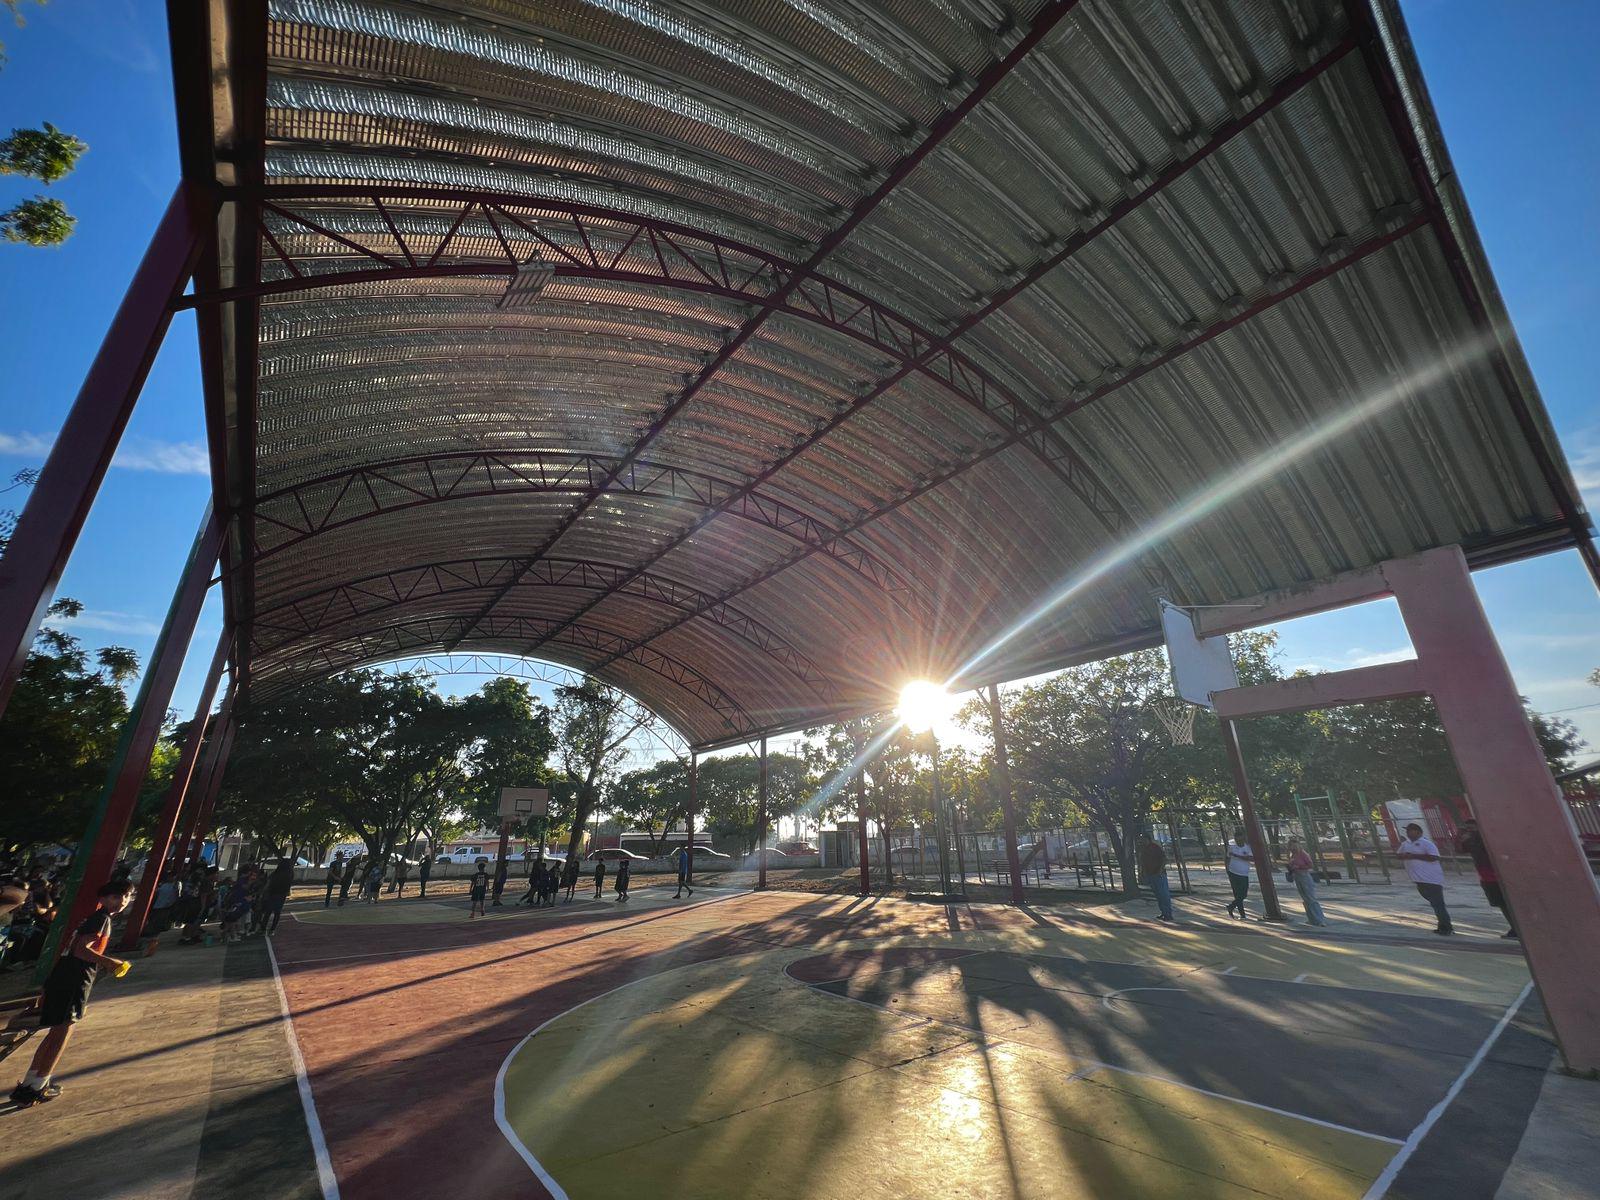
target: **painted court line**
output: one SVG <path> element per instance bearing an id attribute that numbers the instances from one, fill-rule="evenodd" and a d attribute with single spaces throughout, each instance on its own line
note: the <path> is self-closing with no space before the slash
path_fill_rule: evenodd
<path id="1" fill-rule="evenodd" d="M 1534 983 L 1530 980 L 1500 1018 L 1470 1061 L 1466 1065 L 1446 1093 L 1402 1144 L 1400 1149 L 1364 1195 L 1363 1200 L 1377 1200 L 1386 1195 L 1400 1171 L 1456 1097 L 1486 1056 L 1489 1050 L 1519 1009 L 1532 989 Z"/>
<path id="2" fill-rule="evenodd" d="M 1297 984 L 1302 982 L 1308 978 L 1310 972 L 1301 972 L 1290 981 Z"/>
<path id="3" fill-rule="evenodd" d="M 271 940 L 267 938 L 266 943 L 285 1032 L 298 1089 L 316 1162 L 319 1181 L 324 1200 L 339 1200 L 339 1189 L 313 1096 Z"/>
<path id="4" fill-rule="evenodd" d="M 1169 1084 L 1194 1093 L 1286 1117 L 1299 1122 L 1308 1123 L 1339 1132 L 1399 1146 L 1404 1144 L 1398 1139 L 1206 1089 L 1169 1076 L 1134 1069 L 1098 1060 L 1069 1056 L 1089 1067 Z M 958 1029 L 977 1035 L 983 1042 L 999 1042 L 1031 1049 L 1038 1048 L 997 1033 L 943 1018 L 930 1016 L 924 1018 L 930 1023 Z M 896 1017 L 903 1015 L 877 1004 L 854 997 L 840 997 L 837 993 L 821 992 L 831 998 L 850 999 Z M 1180 989 L 1123 989 L 1128 990 L 1184 990 Z"/>

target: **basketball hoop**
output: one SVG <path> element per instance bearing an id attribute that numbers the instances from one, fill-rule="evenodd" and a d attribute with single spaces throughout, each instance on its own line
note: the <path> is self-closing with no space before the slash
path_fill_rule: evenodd
<path id="1" fill-rule="evenodd" d="M 1193 745 L 1195 720 L 1198 707 L 1180 699 L 1168 697 L 1159 697 L 1150 701 L 1146 707 L 1161 726 L 1174 745 Z"/>

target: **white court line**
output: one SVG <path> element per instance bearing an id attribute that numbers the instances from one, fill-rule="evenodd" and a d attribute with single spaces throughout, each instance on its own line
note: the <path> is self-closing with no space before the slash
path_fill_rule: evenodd
<path id="1" fill-rule="evenodd" d="M 1231 965 L 1220 973 L 1225 976 L 1234 974 L 1238 969 L 1237 965 Z"/>
<path id="2" fill-rule="evenodd" d="M 1382 1135 L 1199 1087 L 1172 1077 L 1138 1070 L 1102 1061 L 1068 1055 L 1072 1060 L 1084 1063 L 1089 1067 L 1170 1084 L 1188 1091 L 1344 1133 L 1400 1146 L 1400 1139 Z M 976 1034 L 985 1042 L 1000 1042 L 1032 1049 L 1037 1047 L 976 1027 L 938 1017 L 924 1017 L 929 1023 L 947 1026 Z M 843 997 L 868 1006 L 893 1016 L 905 1016 L 881 1005 L 853 997 Z M 840 998 L 837 993 L 825 992 L 830 998 Z"/>
<path id="3" fill-rule="evenodd" d="M 1534 985 L 1531 979 L 1500 1018 L 1474 1056 L 1466 1065 L 1446 1093 L 1411 1133 L 1394 1157 L 1364 1195 L 1363 1200 L 1377 1200 L 1386 1195 L 1400 1171 L 1453 1101 L 1486 1056 L 1488 1051 L 1520 1008 Z"/>
<path id="4" fill-rule="evenodd" d="M 271 940 L 267 938 L 266 943 L 287 1041 L 300 1097 L 315 1158 L 320 1185 L 324 1200 L 339 1200 L 339 1189 L 318 1115 L 299 1043 L 294 1028 L 276 957 Z"/>
<path id="5" fill-rule="evenodd" d="M 1290 981 L 1297 984 L 1303 982 L 1308 976 L 1310 972 L 1302 972 Z"/>

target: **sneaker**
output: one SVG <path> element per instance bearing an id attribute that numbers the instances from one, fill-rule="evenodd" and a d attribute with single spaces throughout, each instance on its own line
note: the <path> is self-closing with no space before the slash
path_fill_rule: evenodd
<path id="1" fill-rule="evenodd" d="M 1438 936 L 1450 936 L 1454 934 L 1453 928 L 1439 928 L 1434 931 Z"/>
<path id="2" fill-rule="evenodd" d="M 48 1102 L 60 1097 L 62 1090 L 59 1084 L 47 1083 L 41 1088 L 36 1088 L 20 1082 L 10 1093 L 10 1102 L 26 1108 L 35 1104 Z"/>

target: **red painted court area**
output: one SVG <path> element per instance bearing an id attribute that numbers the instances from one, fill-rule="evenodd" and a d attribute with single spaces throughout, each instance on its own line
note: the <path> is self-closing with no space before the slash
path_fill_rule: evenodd
<path id="1" fill-rule="evenodd" d="M 794 894 L 745 895 L 672 902 L 665 888 L 640 888 L 627 911 L 607 900 L 588 906 L 528 911 L 468 922 L 465 900 L 440 903 L 438 922 L 366 924 L 368 909 L 347 908 L 349 923 L 315 923 L 317 912 L 284 927 L 276 942 L 279 969 L 342 1197 L 460 1197 L 463 1187 L 485 1186 L 496 1197 L 549 1195 L 498 1130 L 493 1117 L 495 1076 L 506 1056 L 533 1028 L 573 1007 L 631 981 L 687 963 L 768 946 L 803 945 L 950 929 L 940 909 L 878 917 L 872 904 L 842 904 Z M 994 918 L 963 916 L 966 927 L 989 926 Z M 551 1080 L 550 1104 L 561 1104 L 561 1080 Z"/>
<path id="2" fill-rule="evenodd" d="M 1463 1171 L 1497 1178 L 1514 1148 L 1551 1050 L 1544 1037 L 1498 1031 L 1526 982 L 1514 955 L 1437 950 L 1431 945 L 1314 942 L 1250 929 L 1171 931 L 1113 917 L 998 908 L 955 908 L 788 893 L 729 893 L 674 902 L 668 887 L 640 887 L 627 907 L 606 900 L 541 910 L 511 908 L 474 922 L 456 899 L 300 912 L 275 941 L 282 982 L 341 1197 L 580 1197 L 630 1194 L 653 1178 L 675 1196 L 787 1196 L 813 1160 L 734 1170 L 761 1146 L 781 1147 L 786 1120 L 828 1129 L 834 1160 L 873 1162 L 881 1144 L 917 1142 L 919 1159 L 943 1154 L 958 1195 L 1119 1196 L 1134 1185 L 1187 1196 L 1361 1197 L 1482 1045 L 1486 1064 L 1448 1120 L 1481 1111 L 1488 1123 L 1470 1147 L 1451 1149 L 1447 1176 L 1412 1188 L 1426 1143 L 1393 1195 L 1448 1197 Z M 1009 1187 L 973 1153 L 1005 1141 Z M 1278 1065 L 1264 1074 L 1242 1047 L 1258 1044 Z M 830 1176 L 810 1179 L 809 1194 L 846 1194 Z M 1472 1095 L 1484 1088 L 1518 1103 L 1481 1106 Z M 920 1195 L 921 1177 L 880 1182 Z M 1020 1170 L 1030 1157 L 1060 1178 Z"/>

